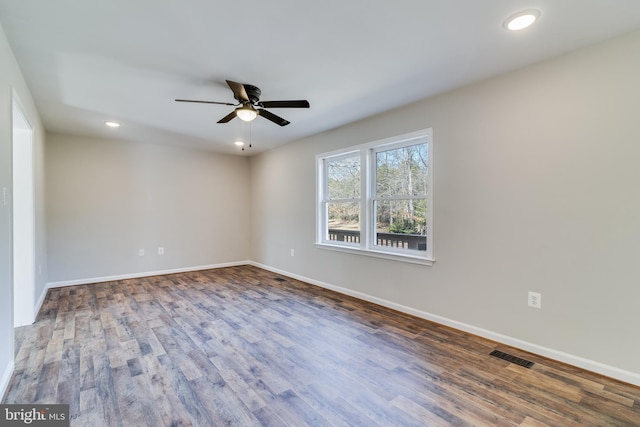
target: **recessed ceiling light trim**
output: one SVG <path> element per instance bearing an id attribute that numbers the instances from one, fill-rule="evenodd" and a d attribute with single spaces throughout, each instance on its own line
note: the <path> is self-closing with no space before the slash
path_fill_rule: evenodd
<path id="1" fill-rule="evenodd" d="M 517 31 L 522 30 L 530 26 L 540 17 L 541 13 L 539 10 L 533 9 L 529 9 L 514 14 L 508 17 L 503 23 L 504 28 L 511 31 Z"/>
<path id="2" fill-rule="evenodd" d="M 239 140 L 237 141 L 236 141 L 233 143 L 237 146 L 244 146 L 244 142 Z"/>
<path id="3" fill-rule="evenodd" d="M 120 127 L 120 123 L 113 121 L 104 121 L 105 125 L 109 127 L 114 128 Z"/>

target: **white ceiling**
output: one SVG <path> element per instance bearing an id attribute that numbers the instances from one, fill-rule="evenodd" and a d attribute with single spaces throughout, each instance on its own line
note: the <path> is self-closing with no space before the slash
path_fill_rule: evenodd
<path id="1" fill-rule="evenodd" d="M 384 1 L 362 0 L 245 0 L 239 1 L 179 0 L 0 0 L 0 21 L 38 106 L 46 128 L 50 131 L 198 147 L 220 152 L 241 153 L 232 141 L 251 136 L 254 147 L 243 155 L 255 153 L 396 107 L 640 28 L 640 0 L 404 0 Z M 237 118 L 226 124 L 215 123 L 234 108 L 221 105 L 175 103 L 174 98 L 182 98 L 235 102 L 225 79 L 256 85 L 262 90 L 262 100 L 309 99 L 312 108 L 271 110 L 292 122 L 284 128 L 259 117 L 249 127 Z M 535 26 L 516 34 L 502 29 L 503 19 L 517 11 L 536 7 L 543 13 Z M 123 125 L 115 130 L 104 127 L 104 120 L 117 120 Z"/>

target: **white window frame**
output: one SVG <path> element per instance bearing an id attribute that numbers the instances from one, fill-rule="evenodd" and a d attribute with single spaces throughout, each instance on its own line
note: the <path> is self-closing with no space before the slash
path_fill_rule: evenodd
<path id="1" fill-rule="evenodd" d="M 316 247 L 326 249 L 427 265 L 432 265 L 435 260 L 433 246 L 433 144 L 432 129 L 430 128 L 389 138 L 316 155 Z M 427 216 L 426 221 L 427 247 L 426 251 L 420 251 L 376 245 L 374 199 L 376 180 L 375 176 L 377 152 L 419 144 L 427 143 Z M 328 191 L 327 168 L 328 161 L 357 156 L 360 156 L 360 243 L 333 241 L 328 239 Z"/>

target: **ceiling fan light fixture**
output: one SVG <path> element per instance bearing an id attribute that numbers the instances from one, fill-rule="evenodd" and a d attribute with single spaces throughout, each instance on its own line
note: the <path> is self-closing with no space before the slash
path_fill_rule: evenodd
<path id="1" fill-rule="evenodd" d="M 253 120 L 257 117 L 258 113 L 251 105 L 247 104 L 246 104 L 241 107 L 236 108 L 236 115 L 242 120 L 246 122 L 249 122 Z"/>
<path id="2" fill-rule="evenodd" d="M 511 31 L 518 31 L 526 28 L 530 26 L 539 18 L 540 14 L 539 10 L 532 9 L 519 12 L 509 17 L 505 20 L 503 24 L 505 28 Z"/>

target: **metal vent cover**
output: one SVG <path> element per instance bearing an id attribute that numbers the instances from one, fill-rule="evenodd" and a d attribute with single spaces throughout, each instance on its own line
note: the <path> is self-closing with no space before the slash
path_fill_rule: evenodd
<path id="1" fill-rule="evenodd" d="M 490 355 L 507 361 L 527 368 L 531 368 L 534 364 L 534 362 L 523 359 L 513 355 L 496 350 L 495 350 L 490 353 Z"/>

